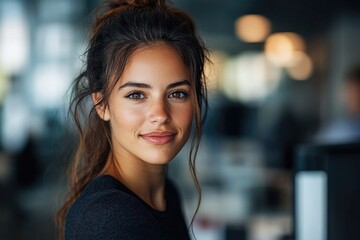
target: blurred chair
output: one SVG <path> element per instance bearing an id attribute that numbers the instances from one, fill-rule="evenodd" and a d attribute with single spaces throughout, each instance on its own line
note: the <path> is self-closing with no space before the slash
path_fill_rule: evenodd
<path id="1" fill-rule="evenodd" d="M 295 159 L 294 184 L 294 225 L 295 235 L 297 240 L 327 240 L 350 239 L 360 239 L 360 229 L 357 224 L 360 216 L 360 142 L 331 145 L 303 145 L 298 148 Z"/>

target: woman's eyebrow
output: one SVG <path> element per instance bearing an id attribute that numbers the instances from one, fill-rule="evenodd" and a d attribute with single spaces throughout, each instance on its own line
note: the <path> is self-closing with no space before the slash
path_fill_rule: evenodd
<path id="1" fill-rule="evenodd" d="M 152 88 L 151 85 L 145 83 L 131 82 L 127 82 L 119 87 L 119 91 L 120 90 L 127 87 L 145 88 Z M 181 81 L 169 84 L 167 88 L 168 89 L 173 88 L 184 85 L 189 85 L 190 87 L 190 82 L 188 80 L 184 80 L 182 81 Z"/>
<path id="2" fill-rule="evenodd" d="M 119 87 L 119 91 L 120 90 L 126 87 L 130 87 L 143 88 L 150 88 L 152 87 L 148 84 L 135 82 L 128 82 Z"/>
<path id="3" fill-rule="evenodd" d="M 169 84 L 167 88 L 167 89 L 174 88 L 179 86 L 186 85 L 190 86 L 190 82 L 188 80 L 184 80 L 182 81 L 181 81 Z"/>

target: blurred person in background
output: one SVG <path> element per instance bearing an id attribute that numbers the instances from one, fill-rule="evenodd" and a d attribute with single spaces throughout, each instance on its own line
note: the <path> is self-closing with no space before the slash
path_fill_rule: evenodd
<path id="1" fill-rule="evenodd" d="M 192 137 L 189 158 L 189 166 L 197 189 L 200 195 L 194 164 L 202 130 L 202 117 L 206 111 L 202 106 L 207 104 L 203 70 L 204 62 L 207 58 L 205 49 L 197 35 L 193 21 L 185 12 L 167 4 L 165 0 L 109 1 L 104 11 L 98 16 L 92 28 L 85 69 L 74 82 L 71 109 L 79 132 L 80 142 L 72 166 L 69 197 L 58 213 L 58 220 L 61 234 L 68 240 L 90 239 L 94 240 L 129 239 L 190 239 L 181 207 L 180 199 L 176 188 L 166 176 L 168 164 L 182 148 L 190 136 Z M 91 109 L 86 114 L 86 108 L 89 101 L 93 103 Z M 195 125 L 192 132 L 191 124 Z"/>
<path id="2" fill-rule="evenodd" d="M 315 138 L 316 141 L 320 143 L 345 143 L 352 142 L 360 140 L 360 63 L 349 70 L 346 75 L 344 81 L 341 98 L 343 102 L 344 112 L 342 116 L 329 124 L 329 125 L 320 130 L 318 134 Z"/>

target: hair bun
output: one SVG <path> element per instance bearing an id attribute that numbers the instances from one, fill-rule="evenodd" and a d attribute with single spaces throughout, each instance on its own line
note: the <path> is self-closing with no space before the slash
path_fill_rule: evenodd
<path id="1" fill-rule="evenodd" d="M 166 0 L 110 0 L 109 3 L 110 8 L 116 8 L 124 6 L 140 6 L 154 8 L 161 8 L 166 6 Z"/>

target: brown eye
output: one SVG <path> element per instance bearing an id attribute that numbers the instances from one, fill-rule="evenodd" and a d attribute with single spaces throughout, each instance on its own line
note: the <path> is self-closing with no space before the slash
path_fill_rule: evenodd
<path id="1" fill-rule="evenodd" d="M 181 91 L 174 91 L 176 92 L 172 92 L 169 96 L 170 98 L 183 99 L 187 97 L 189 95 L 185 92 Z"/>
<path id="2" fill-rule="evenodd" d="M 139 92 L 134 92 L 130 94 L 125 97 L 131 100 L 140 100 L 145 99 L 145 98 L 144 94 L 143 94 Z"/>

